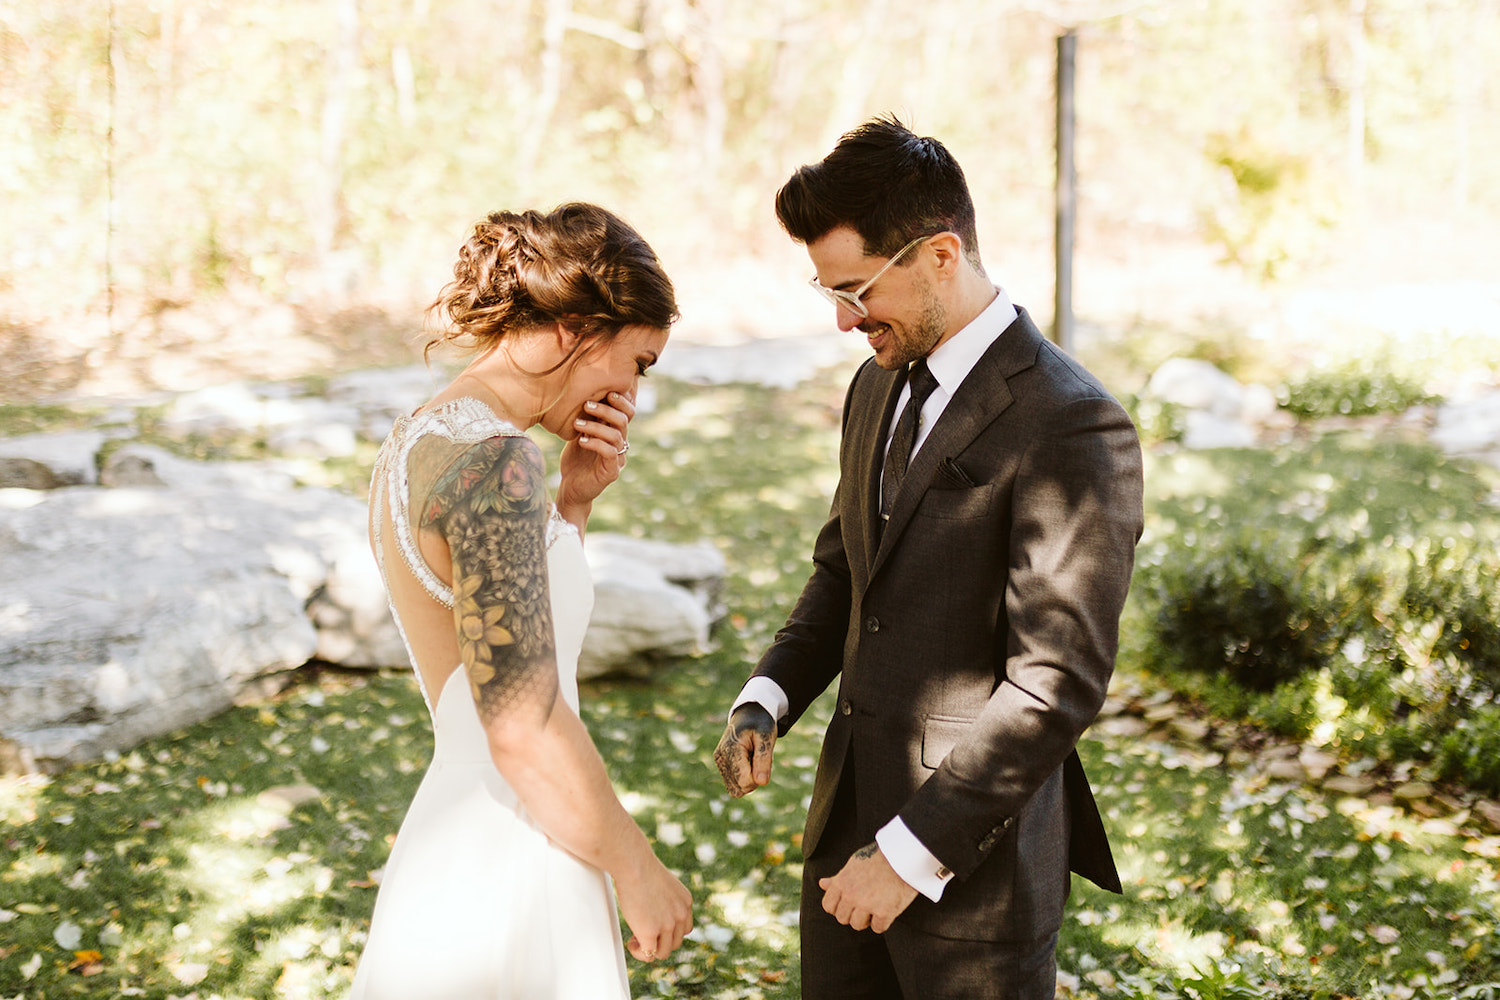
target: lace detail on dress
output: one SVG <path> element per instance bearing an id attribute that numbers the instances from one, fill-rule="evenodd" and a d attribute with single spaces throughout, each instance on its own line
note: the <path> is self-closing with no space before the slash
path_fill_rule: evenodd
<path id="1" fill-rule="evenodd" d="M 545 541 L 546 546 L 549 550 L 560 538 L 568 536 L 579 537 L 578 527 L 563 518 L 557 506 L 552 504 L 550 515 L 546 528 Z"/>
<path id="2" fill-rule="evenodd" d="M 415 415 L 398 417 L 377 456 L 372 477 L 370 499 L 370 521 L 373 546 L 382 579 L 388 578 L 383 535 L 383 511 L 388 507 L 397 547 L 407 568 L 434 600 L 451 609 L 455 603 L 452 590 L 435 574 L 422 557 L 410 520 L 410 483 L 408 465 L 413 448 L 427 435 L 437 435 L 457 444 L 473 444 L 495 436 L 524 436 L 524 431 L 495 415 L 493 411 L 472 396 L 454 398 Z M 558 539 L 569 535 L 578 536 L 578 528 L 562 518 L 554 503 L 546 528 L 546 544 L 549 550 Z M 392 614 L 415 669 L 415 660 L 401 620 L 392 602 Z M 434 704 L 427 691 L 420 670 L 413 669 L 430 710 Z"/>
<path id="3" fill-rule="evenodd" d="M 377 557 L 382 555 L 379 512 L 382 500 L 389 503 L 391 519 L 399 549 L 408 568 L 433 598 L 451 609 L 454 601 L 451 589 L 444 585 L 422 558 L 409 518 L 410 489 L 408 462 L 412 449 L 425 435 L 434 434 L 459 444 L 475 443 L 496 436 L 521 436 L 525 433 L 500 417 L 473 397 L 459 397 L 410 417 L 399 417 L 378 457 L 372 482 L 372 509 L 378 513 L 373 520 Z"/>

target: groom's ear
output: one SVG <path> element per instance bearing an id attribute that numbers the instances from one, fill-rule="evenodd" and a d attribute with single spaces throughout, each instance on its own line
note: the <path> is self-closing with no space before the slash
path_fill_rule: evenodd
<path id="1" fill-rule="evenodd" d="M 957 272 L 963 261 L 963 242 L 956 233 L 944 232 L 931 237 L 928 242 L 939 276 L 943 278 L 950 277 Z"/>

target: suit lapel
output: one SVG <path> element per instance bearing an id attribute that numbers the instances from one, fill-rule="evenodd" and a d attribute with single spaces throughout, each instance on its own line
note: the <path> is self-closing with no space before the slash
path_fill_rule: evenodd
<path id="1" fill-rule="evenodd" d="M 1034 365 L 1042 337 L 1024 309 L 1018 309 L 1018 317 L 986 351 L 954 394 L 925 441 L 913 457 L 879 541 L 870 573 L 872 578 L 877 573 L 908 524 L 942 461 L 959 454 L 1011 404 L 1013 398 L 1008 385 L 1008 378 Z M 874 519 L 878 522 L 880 457 L 877 453 L 874 475 Z M 884 427 L 889 427 L 890 402 Z M 898 379 L 894 394 L 898 394 L 901 383 Z"/>

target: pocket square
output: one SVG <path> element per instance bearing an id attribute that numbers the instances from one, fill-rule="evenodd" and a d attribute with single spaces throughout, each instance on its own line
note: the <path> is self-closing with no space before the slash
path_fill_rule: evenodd
<path id="1" fill-rule="evenodd" d="M 936 488 L 972 488 L 978 485 L 970 475 L 950 457 L 945 457 L 939 465 L 934 483 Z"/>

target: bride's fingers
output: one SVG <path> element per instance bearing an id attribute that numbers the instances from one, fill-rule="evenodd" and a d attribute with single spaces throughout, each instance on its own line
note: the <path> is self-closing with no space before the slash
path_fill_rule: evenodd
<path id="1" fill-rule="evenodd" d="M 625 454 L 628 449 L 625 442 L 618 444 L 611 443 L 609 439 L 589 434 L 580 434 L 576 441 L 580 447 L 606 460 L 617 461 L 622 465 L 625 459 Z M 607 462 L 605 467 L 613 467 Z"/>
<path id="2" fill-rule="evenodd" d="M 589 400 L 584 405 L 584 417 L 599 423 L 624 435 L 630 421 L 635 414 L 635 407 L 628 399 L 616 393 L 610 393 L 604 402 Z"/>

